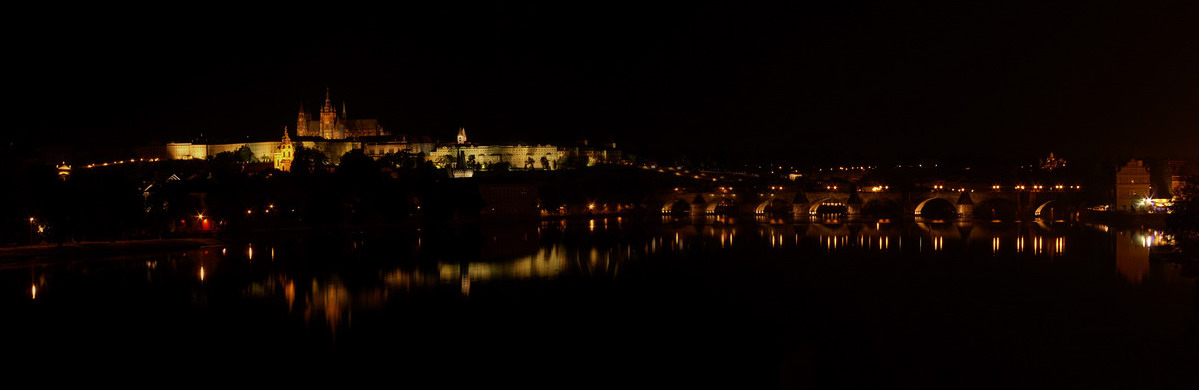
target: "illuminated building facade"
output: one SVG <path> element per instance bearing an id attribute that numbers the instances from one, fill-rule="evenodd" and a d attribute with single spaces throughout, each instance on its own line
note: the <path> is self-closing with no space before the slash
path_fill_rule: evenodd
<path id="1" fill-rule="evenodd" d="M 279 152 L 284 143 L 283 141 L 264 141 L 262 142 L 223 143 L 168 143 L 163 147 L 150 147 L 140 148 L 138 152 L 139 156 L 149 158 L 155 157 L 176 160 L 208 159 L 224 152 L 235 152 L 243 146 L 248 148 L 253 154 L 257 162 L 274 164 L 276 157 L 276 152 Z M 332 164 L 337 165 L 344 154 L 352 150 L 362 148 L 362 142 L 346 140 L 295 140 L 287 139 L 287 142 L 292 144 L 292 157 L 296 147 L 302 147 L 319 151 L 327 156 Z"/>
<path id="2" fill-rule="evenodd" d="M 1149 167 L 1140 160 L 1133 159 L 1119 169 L 1116 175 L 1116 197 L 1115 210 L 1124 211 L 1137 211 L 1145 208 L 1144 200 L 1152 198 L 1152 187 Z"/>
<path id="3" fill-rule="evenodd" d="M 377 159 L 388 154 L 408 153 L 414 155 L 429 155 L 439 147 L 437 143 L 427 136 L 411 137 L 401 135 L 392 139 L 380 141 L 364 142 L 362 146 L 364 153 L 372 158 Z"/>
<path id="4" fill-rule="evenodd" d="M 1041 169 L 1048 171 L 1052 171 L 1056 169 L 1063 168 L 1066 166 L 1066 160 L 1064 159 L 1055 157 L 1054 153 L 1050 153 L 1046 159 L 1040 161 L 1041 165 Z"/>
<path id="5" fill-rule="evenodd" d="M 287 130 L 285 126 L 283 137 L 280 145 L 273 154 L 273 158 L 274 168 L 281 171 L 290 171 L 291 165 L 294 159 L 294 147 L 288 135 Z"/>
<path id="6" fill-rule="evenodd" d="M 481 145 L 470 143 L 465 128 L 459 128 L 454 143 L 434 143 L 427 137 L 419 137 L 409 140 L 405 135 L 390 141 L 364 142 L 362 146 L 366 155 L 377 159 L 386 155 L 404 152 L 415 155 L 424 155 L 425 159 L 440 168 L 458 168 L 489 169 L 497 164 L 506 163 L 511 169 L 545 170 L 557 170 L 567 157 L 577 158 L 581 164 L 588 166 L 621 161 L 621 154 L 614 144 L 604 148 L 578 147 L 561 147 L 554 145 L 526 145 L 522 144 L 494 145 Z"/>
<path id="7" fill-rule="evenodd" d="M 391 134 L 380 126 L 377 119 L 349 119 L 346 113 L 344 101 L 340 114 L 336 112 L 331 100 L 329 92 L 327 89 L 325 100 L 318 117 L 314 119 L 309 115 L 301 104 L 297 120 L 297 137 L 318 137 L 328 140 L 335 140 L 373 136 L 387 136 Z"/>
<path id="8" fill-rule="evenodd" d="M 312 149 L 325 154 L 331 164 L 337 165 L 344 154 L 353 150 L 361 150 L 368 156 L 378 159 L 387 155 L 405 153 L 422 157 L 440 168 L 483 170 L 505 164 L 512 169 L 537 170 L 556 170 L 569 159 L 574 164 L 588 166 L 621 161 L 621 154 L 613 144 L 598 148 L 585 146 L 577 147 L 560 147 L 553 145 L 478 145 L 469 142 L 464 128 L 459 128 L 453 143 L 438 143 L 427 137 L 393 136 L 381 127 L 376 119 L 346 119 L 344 104 L 340 114 L 335 112 L 328 90 L 318 118 L 313 120 L 301 106 L 297 120 L 297 136 L 293 141 L 285 129 L 282 141 L 222 143 L 180 142 L 141 148 L 138 153 L 141 157 L 180 160 L 207 159 L 224 152 L 235 152 L 244 146 L 252 152 L 256 162 L 273 164 L 276 169 L 289 171 L 296 148 Z"/>

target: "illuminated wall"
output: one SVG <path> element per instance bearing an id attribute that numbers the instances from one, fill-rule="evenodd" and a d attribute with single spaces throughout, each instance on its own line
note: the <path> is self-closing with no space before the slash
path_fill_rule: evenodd
<path id="1" fill-rule="evenodd" d="M 273 160 L 274 151 L 281 145 L 281 142 L 252 142 L 250 143 L 212 144 L 180 143 L 170 143 L 166 144 L 167 154 L 167 158 L 179 160 L 196 159 L 205 159 L 223 152 L 234 152 L 243 146 L 247 146 L 258 160 L 264 162 L 269 162 Z"/>
<path id="2" fill-rule="evenodd" d="M 362 146 L 365 154 L 376 159 L 387 154 L 393 154 L 405 151 L 412 154 L 417 154 L 424 153 L 428 155 L 432 153 L 436 150 L 436 144 L 429 142 L 415 142 L 411 143 L 403 141 L 396 141 L 392 142 L 376 142 L 364 143 Z"/>
<path id="3" fill-rule="evenodd" d="M 1116 175 L 1116 202 L 1114 206 L 1114 210 L 1125 211 L 1142 208 L 1141 200 L 1151 196 L 1150 174 L 1149 167 L 1144 165 L 1141 160 L 1131 160 L 1126 165 L 1120 168 Z"/>
<path id="4" fill-rule="evenodd" d="M 200 159 L 206 159 L 223 152 L 233 152 L 246 145 L 260 162 L 273 162 L 275 152 L 283 143 L 278 141 L 269 142 L 234 143 L 224 144 L 172 143 L 165 144 L 167 158 L 177 160 Z M 319 150 L 327 156 L 332 164 L 338 164 L 345 153 L 357 148 L 361 148 L 361 142 L 341 141 L 302 141 L 301 145 L 306 148 Z"/>
<path id="5" fill-rule="evenodd" d="M 533 168 L 542 169 L 541 158 L 544 157 L 551 162 L 551 168 L 555 168 L 563 154 L 556 146 L 548 145 L 494 145 L 490 146 L 476 145 L 468 145 L 464 146 L 446 146 L 440 147 L 428 154 L 426 158 L 439 166 L 444 160 L 446 156 L 453 159 L 460 150 L 466 157 L 468 161 L 472 155 L 476 163 L 488 165 L 507 161 L 513 168 L 525 168 L 530 157 L 533 161 Z"/>

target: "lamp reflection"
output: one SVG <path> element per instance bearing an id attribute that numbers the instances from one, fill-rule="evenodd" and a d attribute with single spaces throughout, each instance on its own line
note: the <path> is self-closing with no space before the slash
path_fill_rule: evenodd
<path id="1" fill-rule="evenodd" d="M 1115 248 L 1116 266 L 1118 273 L 1124 277 L 1127 281 L 1135 285 L 1141 284 L 1150 271 L 1150 249 L 1153 245 L 1154 239 L 1152 232 L 1120 232 L 1115 237 L 1116 243 Z"/>

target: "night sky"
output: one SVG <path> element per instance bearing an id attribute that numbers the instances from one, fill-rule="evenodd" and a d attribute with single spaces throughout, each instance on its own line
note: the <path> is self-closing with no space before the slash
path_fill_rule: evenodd
<path id="1" fill-rule="evenodd" d="M 1049 5 L 1038 2 L 846 2 L 795 3 L 789 8 L 660 8 L 602 3 L 565 7 L 317 10 L 157 10 L 157 17 L 104 8 L 116 17 L 98 17 L 83 10 L 68 16 L 29 17 L 30 28 L 8 27 L 10 78 L 18 87 L 9 107 L 19 126 L 4 133 L 7 140 L 24 144 L 73 143 L 78 145 L 187 140 L 203 133 L 212 139 L 275 139 L 285 125 L 293 130 L 299 102 L 315 113 L 327 86 L 353 118 L 376 117 L 392 132 L 451 140 L 460 125 L 478 142 L 572 143 L 580 139 L 615 142 L 628 149 L 723 153 L 733 156 L 824 156 L 847 159 L 970 156 L 1035 156 L 1054 151 L 1066 156 L 1106 157 L 1149 156 L 1199 157 L 1199 11 L 1191 3 L 1107 2 Z"/>

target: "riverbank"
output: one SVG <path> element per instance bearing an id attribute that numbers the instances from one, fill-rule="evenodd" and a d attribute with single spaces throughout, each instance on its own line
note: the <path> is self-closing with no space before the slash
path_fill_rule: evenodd
<path id="1" fill-rule="evenodd" d="M 1134 227 L 1160 229 L 1165 229 L 1167 226 L 1166 220 L 1167 214 L 1150 214 L 1119 212 L 1108 211 L 1104 212 L 1092 211 L 1084 211 L 1079 216 L 1079 222 L 1099 223 L 1115 227 Z"/>
<path id="2" fill-rule="evenodd" d="M 31 245 L 0 248 L 0 265 L 6 265 L 31 261 L 39 261 L 65 259 L 75 259 L 112 256 L 124 256 L 193 249 L 209 246 L 220 246 L 222 242 L 213 238 L 182 238 L 177 239 L 135 240 L 68 243 L 61 244 Z"/>

